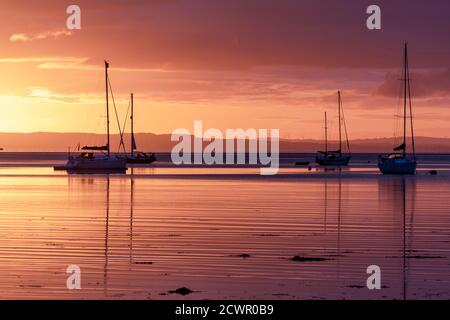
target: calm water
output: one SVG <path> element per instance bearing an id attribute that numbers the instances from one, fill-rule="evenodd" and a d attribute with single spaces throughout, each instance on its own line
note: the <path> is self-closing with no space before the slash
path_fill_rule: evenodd
<path id="1" fill-rule="evenodd" d="M 274 299 L 450 299 L 450 156 L 421 156 L 422 167 L 416 177 L 387 177 L 379 175 L 375 167 L 376 155 L 357 155 L 351 170 L 327 171 L 292 166 L 292 162 L 310 159 L 309 155 L 285 156 L 281 174 L 275 177 L 259 177 L 257 168 L 173 168 L 166 162 L 157 163 L 153 168 L 136 168 L 124 175 L 68 175 L 63 172 L 54 172 L 51 165 L 62 162 L 64 154 L 0 154 L 0 298 L 171 299 L 238 299 L 243 298 Z M 366 268 L 370 265 L 381 266 L 383 290 L 369 291 L 366 287 Z M 80 266 L 82 289 L 73 291 L 66 288 L 66 267 L 73 264 Z M 183 297 L 169 292 L 185 286 L 195 292 Z M 429 175 L 427 171 L 437 167 L 438 176 Z M 291 260 L 295 256 L 307 259 L 301 262 Z"/>

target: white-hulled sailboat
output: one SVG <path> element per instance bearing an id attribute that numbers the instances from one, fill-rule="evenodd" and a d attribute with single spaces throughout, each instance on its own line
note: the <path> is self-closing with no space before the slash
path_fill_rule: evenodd
<path id="1" fill-rule="evenodd" d="M 348 138 L 346 127 L 344 122 L 346 141 L 348 152 L 348 154 L 344 154 L 342 151 L 342 122 L 344 119 L 342 105 L 341 91 L 338 91 L 338 107 L 339 129 L 339 149 L 334 151 L 328 151 L 327 126 L 327 117 L 325 112 L 325 151 L 320 151 L 316 158 L 317 163 L 322 166 L 347 166 L 351 158 L 349 141 Z"/>
<path id="2" fill-rule="evenodd" d="M 112 155 L 110 151 L 110 131 L 109 108 L 109 82 L 108 73 L 109 63 L 105 60 L 106 95 L 106 111 L 107 119 L 106 123 L 107 131 L 107 144 L 104 146 L 86 146 L 82 148 L 83 152 L 76 156 L 69 155 L 67 163 L 61 167 L 55 167 L 56 170 L 64 170 L 76 172 L 79 171 L 95 171 L 93 172 L 102 171 L 124 172 L 127 170 L 126 163 L 126 159 L 115 156 L 117 155 Z"/>
<path id="3" fill-rule="evenodd" d="M 384 157 L 380 157 L 378 167 L 383 174 L 408 174 L 412 175 L 416 173 L 416 168 L 417 164 L 416 160 L 414 138 L 412 104 L 410 80 L 408 56 L 408 49 L 407 44 L 405 44 L 404 51 L 404 62 L 402 75 L 403 85 L 403 100 L 404 104 L 403 109 L 403 143 L 399 146 L 393 149 L 396 152 Z M 407 113 L 408 103 L 409 101 L 410 124 L 411 130 L 412 152 L 412 158 L 408 157 L 407 150 Z"/>

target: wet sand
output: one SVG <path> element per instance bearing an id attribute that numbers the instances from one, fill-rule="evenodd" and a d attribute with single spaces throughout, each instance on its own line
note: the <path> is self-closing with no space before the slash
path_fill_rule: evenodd
<path id="1" fill-rule="evenodd" d="M 124 175 L 68 175 L 63 172 L 54 172 L 46 161 L 35 165 L 27 160 L 15 166 L 13 161 L 0 166 L 0 271 L 0 298 L 106 299 L 450 299 L 450 202 L 448 196 L 450 176 L 445 165 L 431 163 L 423 167 L 417 177 L 387 177 L 379 175 L 373 165 L 359 163 L 349 171 L 320 171 L 284 166 L 279 176 L 269 178 L 258 176 L 258 168 L 173 168 L 163 165 L 152 169 L 137 168 Z M 382 289 L 371 291 L 366 288 L 366 268 L 371 265 L 381 266 Z M 81 290 L 67 290 L 66 285 L 66 267 L 74 264 L 81 268 Z M 428 175 L 428 169 L 439 167 L 437 176 Z M 192 291 L 175 291 L 184 287 Z"/>

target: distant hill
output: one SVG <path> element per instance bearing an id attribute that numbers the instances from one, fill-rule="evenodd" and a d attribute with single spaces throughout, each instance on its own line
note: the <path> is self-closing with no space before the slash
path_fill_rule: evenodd
<path id="1" fill-rule="evenodd" d="M 100 145 L 105 143 L 105 136 L 100 134 L 80 133 L 43 133 L 0 133 L 0 147 L 3 148 L 3 152 L 63 152 L 68 150 L 69 145 L 73 151 L 78 144 L 82 145 Z M 175 143 L 170 141 L 170 134 L 164 134 L 159 135 L 148 133 L 139 133 L 135 135 L 138 146 L 141 151 L 166 152 L 170 152 Z M 352 152 L 371 152 L 378 153 L 391 151 L 394 142 L 394 138 L 376 138 L 372 139 L 361 139 L 351 141 Z M 450 153 L 450 139 L 446 138 L 416 137 L 416 148 L 418 152 L 443 153 Z M 287 140 L 285 139 L 280 141 L 280 152 L 314 152 L 323 148 L 323 141 L 317 140 Z M 111 135 L 111 142 L 112 150 L 116 151 L 119 144 L 119 135 Z M 128 150 L 130 137 L 126 134 L 124 137 L 125 144 Z M 335 148 L 336 142 L 330 141 L 330 148 Z"/>

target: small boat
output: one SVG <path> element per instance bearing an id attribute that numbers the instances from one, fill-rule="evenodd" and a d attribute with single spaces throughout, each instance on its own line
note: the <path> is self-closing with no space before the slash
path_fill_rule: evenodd
<path id="1" fill-rule="evenodd" d="M 299 161 L 301 162 L 296 162 L 295 165 L 298 166 L 307 166 L 311 163 L 307 161 Z"/>
<path id="2" fill-rule="evenodd" d="M 340 154 L 337 152 L 331 151 L 333 152 L 323 153 L 323 154 L 316 157 L 316 161 L 319 165 L 324 166 L 348 166 L 351 157 Z"/>
<path id="3" fill-rule="evenodd" d="M 131 122 L 131 149 L 130 154 L 126 156 L 126 162 L 130 164 L 150 164 L 156 161 L 156 156 L 152 153 L 147 153 L 138 151 L 134 152 L 137 148 L 135 139 L 134 134 L 134 96 L 135 95 L 131 94 L 131 114 L 130 118 Z"/>
<path id="4" fill-rule="evenodd" d="M 350 148 L 345 121 L 343 114 L 341 94 L 342 92 L 338 91 L 338 108 L 339 130 L 339 149 L 332 151 L 328 150 L 328 139 L 327 114 L 325 111 L 325 151 L 319 151 L 315 162 L 322 166 L 347 166 L 351 158 Z M 344 154 L 342 151 L 342 121 L 344 124 L 348 154 Z"/>
<path id="5" fill-rule="evenodd" d="M 126 163 L 126 159 L 111 154 L 110 149 L 109 99 L 108 97 L 109 89 L 109 82 L 108 73 L 109 63 L 105 61 L 106 92 L 107 134 L 107 144 L 104 146 L 85 146 L 82 148 L 83 152 L 79 155 L 73 156 L 69 154 L 67 163 L 63 166 L 55 166 L 54 170 L 65 170 L 70 173 L 83 172 L 93 173 L 98 172 L 124 172 L 127 170 Z"/>
<path id="6" fill-rule="evenodd" d="M 413 123 L 412 105 L 410 79 L 408 57 L 408 49 L 407 44 L 405 44 L 404 51 L 404 63 L 402 75 L 403 85 L 403 143 L 399 146 L 393 149 L 395 152 L 384 157 L 380 156 L 379 158 L 378 167 L 380 171 L 384 174 L 415 175 L 417 165 L 415 151 Z M 407 150 L 407 111 L 409 105 L 409 107 L 412 148 L 412 157 L 408 157 Z"/>
<path id="7" fill-rule="evenodd" d="M 114 155 L 96 154 L 92 152 L 84 152 L 77 156 L 70 156 L 67 162 L 64 166 L 59 166 L 55 167 L 55 170 L 78 171 L 78 170 L 93 171 L 126 171 L 126 162 L 121 158 Z"/>
<path id="8" fill-rule="evenodd" d="M 127 163 L 134 164 L 150 164 L 156 161 L 157 160 L 155 155 L 152 153 L 136 152 L 129 156 L 127 156 Z"/>

